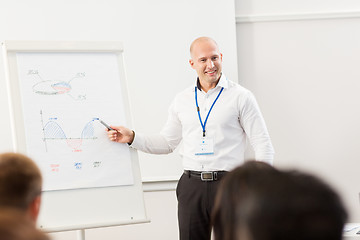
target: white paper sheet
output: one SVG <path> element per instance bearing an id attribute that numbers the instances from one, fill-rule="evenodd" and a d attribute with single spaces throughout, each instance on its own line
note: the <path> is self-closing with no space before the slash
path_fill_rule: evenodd
<path id="1" fill-rule="evenodd" d="M 37 162 L 44 176 L 44 191 L 66 189 L 129 185 L 133 184 L 133 180 L 130 153 L 127 145 L 112 142 L 108 140 L 104 126 L 99 122 L 98 118 L 110 124 L 127 126 L 122 96 L 121 81 L 125 79 L 120 79 L 118 59 L 116 53 L 17 53 L 19 81 L 24 119 L 27 153 L 31 157 Z"/>

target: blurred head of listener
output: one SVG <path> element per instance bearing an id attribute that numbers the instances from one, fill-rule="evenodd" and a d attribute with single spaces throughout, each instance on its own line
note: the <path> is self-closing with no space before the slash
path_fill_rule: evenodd
<path id="1" fill-rule="evenodd" d="M 35 163 L 28 157 L 24 155 L 16 153 L 4 153 L 0 155 L 0 212 L 4 209 L 12 209 L 20 211 L 32 221 L 35 222 L 39 214 L 41 198 L 42 180 L 41 172 Z"/>
<path id="2" fill-rule="evenodd" d="M 346 211 L 337 193 L 327 184 L 313 175 L 297 171 L 281 171 L 263 162 L 250 161 L 232 171 L 224 177 L 218 192 L 212 217 L 213 221 L 215 240 L 331 240 L 341 240 L 343 227 L 347 217 Z"/>
<path id="3" fill-rule="evenodd" d="M 0 212 L 0 239 L 5 240 L 47 240 L 51 239 L 47 235 L 36 228 L 34 222 L 19 211 L 15 209 L 2 209 Z"/>

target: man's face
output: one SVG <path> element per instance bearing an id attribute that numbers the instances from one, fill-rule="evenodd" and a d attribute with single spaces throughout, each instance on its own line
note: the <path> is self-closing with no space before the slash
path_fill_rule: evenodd
<path id="1" fill-rule="evenodd" d="M 201 82 L 216 83 L 219 79 L 221 75 L 222 67 L 222 55 L 219 50 L 216 44 L 212 41 L 201 41 L 194 44 L 191 54 L 192 59 L 189 61 L 192 68 L 196 71 Z"/>

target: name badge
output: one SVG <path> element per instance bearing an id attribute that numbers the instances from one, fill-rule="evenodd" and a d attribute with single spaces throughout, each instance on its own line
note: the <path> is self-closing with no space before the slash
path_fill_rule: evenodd
<path id="1" fill-rule="evenodd" d="M 214 139 L 212 138 L 206 137 L 202 137 L 199 141 L 195 155 L 213 155 L 214 153 Z"/>

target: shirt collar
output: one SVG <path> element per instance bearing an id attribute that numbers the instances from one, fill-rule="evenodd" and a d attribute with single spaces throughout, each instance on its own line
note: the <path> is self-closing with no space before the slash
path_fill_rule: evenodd
<path id="1" fill-rule="evenodd" d="M 228 81 L 225 75 L 222 73 L 218 83 L 216 87 L 214 88 L 223 87 L 224 89 L 228 88 Z M 197 77 L 196 81 L 195 86 L 197 86 L 198 89 L 201 90 L 201 87 L 199 82 L 199 78 Z"/>

